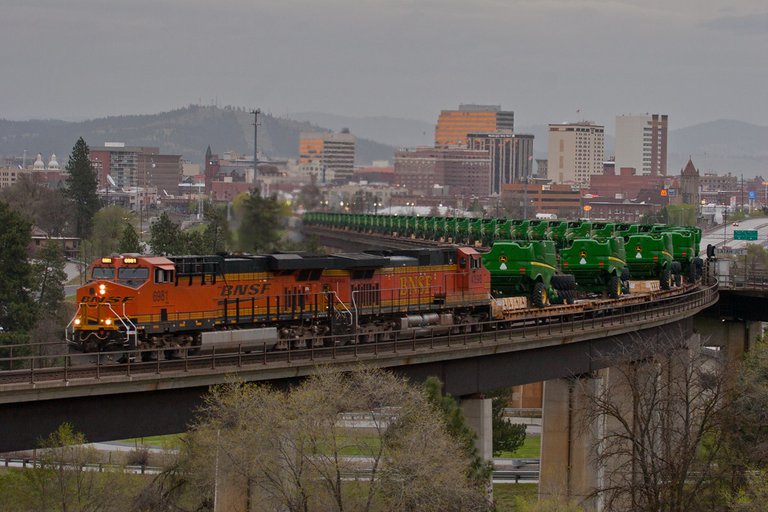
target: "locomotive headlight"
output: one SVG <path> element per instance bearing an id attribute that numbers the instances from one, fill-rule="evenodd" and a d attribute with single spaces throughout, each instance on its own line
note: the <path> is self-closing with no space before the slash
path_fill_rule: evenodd
<path id="1" fill-rule="evenodd" d="M 108 326 L 112 324 L 112 320 L 110 319 L 106 319 L 104 324 Z"/>
<path id="2" fill-rule="evenodd" d="M 77 317 L 74 321 L 74 325 L 79 326 L 81 324 L 81 320 L 78 318 Z"/>
<path id="3" fill-rule="evenodd" d="M 102 284 L 100 284 L 99 287 L 99 292 L 102 296 L 103 295 L 106 293 L 106 285 Z"/>

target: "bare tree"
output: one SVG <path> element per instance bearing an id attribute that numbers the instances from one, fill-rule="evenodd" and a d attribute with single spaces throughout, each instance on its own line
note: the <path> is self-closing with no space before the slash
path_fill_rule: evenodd
<path id="1" fill-rule="evenodd" d="M 705 499 L 703 490 L 717 480 L 715 461 L 722 445 L 724 434 L 719 425 L 720 416 L 726 406 L 727 384 L 724 364 L 717 354 L 707 354 L 698 343 L 685 344 L 681 339 L 666 335 L 661 342 L 634 348 L 626 347 L 609 357 L 617 362 L 602 372 L 601 384 L 596 389 L 584 390 L 588 406 L 585 412 L 585 425 L 597 432 L 595 451 L 598 470 L 605 476 L 598 483 L 595 498 L 603 501 L 606 510 L 622 510 L 664 512 L 681 512 L 701 510 L 701 500 Z"/>
<path id="2" fill-rule="evenodd" d="M 11 510 L 47 510 L 69 512 L 118 512 L 131 510 L 131 500 L 137 486 L 132 477 L 119 470 L 104 472 L 96 471 L 86 468 L 86 464 L 95 462 L 98 458 L 95 448 L 87 446 L 83 434 L 76 432 L 70 424 L 64 423 L 53 433 L 40 443 L 38 466 L 23 473 L 24 483 L 22 497 L 23 503 L 17 503 Z"/>
<path id="3" fill-rule="evenodd" d="M 191 432 L 186 456 L 194 473 L 190 478 L 199 488 L 205 488 L 219 506 L 232 510 L 286 510 L 293 511 L 328 510 L 344 511 L 395 510 L 433 511 L 486 510 L 487 504 L 483 490 L 468 478 L 470 459 L 447 431 L 442 417 L 428 402 L 423 391 L 388 373 L 374 369 L 362 369 L 346 374 L 329 370 L 321 372 L 291 391 L 281 391 L 262 386 L 234 383 L 213 390 L 206 400 L 200 417 Z"/>

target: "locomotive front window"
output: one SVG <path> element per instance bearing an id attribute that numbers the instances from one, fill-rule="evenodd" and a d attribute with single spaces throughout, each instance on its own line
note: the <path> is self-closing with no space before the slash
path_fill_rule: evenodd
<path id="1" fill-rule="evenodd" d="M 115 269 L 112 267 L 93 267 L 91 276 L 94 281 L 99 279 L 106 280 L 110 280 L 114 279 Z"/>
<path id="2" fill-rule="evenodd" d="M 142 267 L 124 267 L 118 269 L 118 282 L 125 285 L 136 288 L 142 284 L 148 279 L 149 273 L 149 269 Z"/>

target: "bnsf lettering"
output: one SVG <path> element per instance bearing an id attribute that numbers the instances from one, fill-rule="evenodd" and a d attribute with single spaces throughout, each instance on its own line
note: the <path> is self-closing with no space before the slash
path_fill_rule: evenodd
<path id="1" fill-rule="evenodd" d="M 411 289 L 420 288 L 430 288 L 432 285 L 432 276 L 401 276 L 400 279 L 400 289 L 413 288 Z"/>
<path id="2" fill-rule="evenodd" d="M 97 297 L 83 297 L 82 302 L 99 303 L 114 303 L 127 302 L 134 299 L 130 296 L 123 297 L 119 296 L 105 297 Z"/>
<path id="3" fill-rule="evenodd" d="M 224 285 L 221 290 L 221 296 L 246 296 L 265 295 L 271 284 L 267 283 L 262 284 L 240 285 Z"/>

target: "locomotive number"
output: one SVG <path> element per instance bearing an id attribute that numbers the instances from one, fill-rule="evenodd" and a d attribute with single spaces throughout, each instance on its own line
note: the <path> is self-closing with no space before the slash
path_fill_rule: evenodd
<path id="1" fill-rule="evenodd" d="M 167 302 L 168 298 L 168 292 L 166 291 L 154 291 L 152 295 L 153 301 L 156 302 Z"/>

